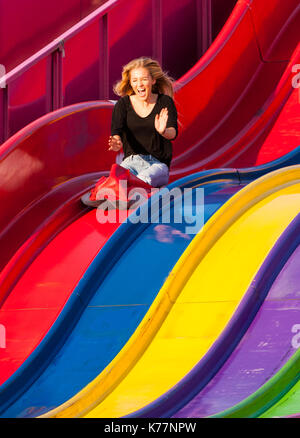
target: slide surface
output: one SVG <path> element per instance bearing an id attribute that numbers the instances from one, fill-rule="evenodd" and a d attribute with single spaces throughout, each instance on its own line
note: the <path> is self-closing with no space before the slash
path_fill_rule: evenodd
<path id="1" fill-rule="evenodd" d="M 298 286 L 300 255 L 299 238 L 300 216 L 299 213 L 281 235 L 261 267 L 253 283 L 256 288 L 256 294 L 260 296 L 263 301 L 253 321 L 231 355 L 223 366 L 205 388 L 173 416 L 178 417 L 204 417 L 213 415 L 218 417 L 235 416 L 255 416 L 267 407 L 267 402 L 260 406 L 257 399 L 255 410 L 253 406 L 246 408 L 246 402 L 244 402 L 243 411 L 233 407 L 252 394 L 252 400 L 256 398 L 253 394 L 272 378 L 295 353 L 297 348 L 293 340 L 293 334 L 292 330 L 296 323 L 300 304 L 299 299 Z M 273 396 L 270 391 L 266 399 L 269 403 Z M 277 388 L 276 396 L 282 392 Z M 269 412 L 264 414 L 269 417 Z M 297 208 L 300 212 L 300 204 Z"/>
<path id="2" fill-rule="evenodd" d="M 83 308 L 80 318 L 60 349 L 55 344 L 54 339 L 60 338 L 62 329 L 55 323 L 44 339 L 44 352 L 42 343 L 37 350 L 39 361 L 38 365 L 29 359 L 18 369 L 19 385 L 14 375 L 3 385 L 2 397 L 7 396 L 6 404 L 12 405 L 1 415 L 6 416 L 33 416 L 64 402 L 96 377 L 98 373 L 108 365 L 127 341 L 149 308 L 169 272 L 194 235 L 185 232 L 186 224 L 182 223 L 123 223 L 107 244 L 95 259 L 74 291 L 72 296 L 79 296 Z M 204 194 L 207 200 L 204 216 L 205 221 L 236 191 L 242 187 L 237 173 L 229 171 L 196 179 L 197 185 L 204 179 Z M 92 230 L 91 223 L 96 223 L 97 210 L 92 210 L 59 234 L 57 238 L 63 242 L 67 239 L 72 228 L 81 229 L 87 246 L 94 237 L 94 231 L 91 236 L 85 234 L 81 220 L 85 221 Z M 10 404 L 18 391 L 22 392 L 25 388 L 24 379 L 26 373 L 31 375 L 34 380 L 28 390 L 22 394 L 14 404 Z M 63 312 L 66 320 L 76 319 L 77 315 L 71 307 L 67 312 L 66 307 Z M 195 222 L 196 232 L 202 224 L 202 207 L 199 212 L 194 205 L 195 214 L 199 220 Z M 174 208 L 183 216 L 182 208 L 178 203 L 174 203 Z M 42 253 L 37 259 L 38 262 L 45 257 Z M 192 182 L 184 183 L 193 186 L 195 182 L 193 177 Z M 59 247 L 54 238 L 53 248 Z M 47 256 L 51 243 L 45 250 Z M 50 351 L 48 345 L 52 345 L 54 352 Z M 174 214 L 172 209 L 170 216 Z"/>
<path id="3" fill-rule="evenodd" d="M 248 319 L 253 311 L 245 297 L 246 290 L 250 290 L 249 296 L 255 295 L 255 290 L 251 292 L 255 275 L 265 259 L 283 232 L 300 212 L 299 166 L 293 166 L 266 175 L 246 186 L 226 202 L 211 218 L 205 225 L 202 232 L 195 237 L 170 273 L 153 304 L 133 336 L 113 362 L 83 391 L 64 405 L 46 416 L 122 417 L 136 412 L 143 416 L 153 416 L 155 400 L 163 396 L 168 405 L 172 399 L 182 404 L 183 397 L 178 401 L 181 380 L 185 391 L 189 388 L 195 390 L 195 385 L 188 385 L 189 378 L 188 374 L 203 357 L 199 372 L 204 368 L 206 372 L 205 379 L 209 377 L 209 369 L 206 357 L 210 355 L 219 358 L 219 366 L 224 359 L 215 344 L 220 342 L 220 336 L 236 315 L 242 314 L 243 306 Z M 222 342 L 231 335 L 232 327 L 228 334 L 223 336 Z M 156 314 L 162 314 L 162 307 L 166 308 L 160 318 Z M 253 239 L 253 234 L 258 235 L 259 239 Z"/>
<path id="4" fill-rule="evenodd" d="M 27 199 L 21 199 L 19 205 L 10 199 L 12 216 L 34 199 L 40 200 L 28 209 L 26 228 L 24 234 L 22 215 L 10 226 L 9 217 L 1 219 L 4 225 L 2 237 L 7 243 L 14 232 L 13 226 L 19 227 L 19 240 L 14 237 L 16 252 L 12 259 L 2 259 L 2 278 L 4 286 L 1 297 L 3 304 L 1 311 L 7 327 L 13 327 L 11 315 L 22 307 L 15 334 L 10 332 L 9 336 L 19 338 L 11 354 L 11 363 L 0 362 L 4 370 L 2 383 L 7 382 L 3 389 L 3 413 L 7 408 L 6 390 L 11 397 L 16 380 L 22 376 L 21 364 L 31 356 L 29 369 L 41 352 L 35 349 L 50 334 L 57 321 L 61 331 L 69 319 L 62 321 L 69 307 L 75 306 L 77 318 L 72 322 L 82 321 L 91 296 L 70 300 L 89 266 L 110 240 L 120 226 L 121 222 L 104 226 L 95 220 L 95 215 L 79 207 L 79 196 L 96 181 L 100 171 L 107 172 L 114 158 L 99 159 L 99 135 L 96 131 L 99 113 L 104 118 L 100 141 L 104 144 L 107 135 L 112 104 L 107 102 L 104 111 L 99 104 L 91 103 L 87 111 L 83 104 L 58 113 L 54 129 L 46 116 L 29 139 L 25 128 L 24 137 L 18 135 L 19 144 L 15 149 L 16 138 L 4 147 L 3 174 L 10 163 L 6 156 L 14 163 L 20 162 L 20 155 L 28 159 L 31 180 Z M 285 156 L 299 144 L 297 101 L 297 90 L 291 86 L 291 66 L 299 61 L 299 53 L 295 40 L 295 25 L 299 17 L 299 5 L 292 1 L 283 7 L 281 20 L 270 20 L 278 15 L 270 2 L 266 3 L 266 15 L 274 27 L 266 30 L 257 1 L 251 2 L 239 1 L 231 18 L 210 50 L 188 74 L 179 81 L 176 101 L 182 118 L 182 132 L 175 146 L 175 157 L 171 175 L 173 180 L 203 169 L 215 167 L 249 167 Z M 25 394 L 11 415 L 34 416 L 65 401 L 97 375 L 115 356 L 133 332 L 150 305 L 168 273 L 189 242 L 178 229 L 171 237 L 161 229 L 166 248 L 169 239 L 178 243 L 177 251 L 166 250 L 165 258 L 171 263 L 159 263 L 162 272 L 157 278 L 157 284 L 151 284 L 152 294 L 129 330 L 109 356 L 98 357 L 89 373 L 81 379 L 69 381 L 69 386 L 51 399 L 26 399 L 27 388 L 34 394 L 43 394 L 37 386 L 29 388 L 34 382 L 29 379 L 26 388 L 19 389 Z M 225 69 L 219 83 L 209 87 L 204 85 L 213 71 L 219 74 L 221 62 L 227 50 L 232 50 L 242 34 L 248 37 L 233 63 Z M 55 140 L 63 160 L 69 153 L 73 162 L 56 175 L 53 169 L 58 162 L 50 146 L 47 156 L 41 157 L 38 147 L 46 137 L 49 146 Z M 90 130 L 84 143 L 74 148 L 75 132 L 70 136 L 70 126 L 75 127 L 77 115 L 82 127 L 86 122 Z M 228 305 L 228 313 L 213 336 L 218 337 L 245 292 L 244 286 Z M 199 359 L 198 351 L 190 360 L 174 379 L 180 380 Z M 127 270 L 127 261 L 118 276 L 105 273 L 116 289 Z M 156 389 L 142 405 L 150 402 L 172 387 L 172 380 L 163 388 Z M 200 90 L 204 92 L 201 106 L 191 106 L 192 96 Z M 80 335 L 74 330 L 67 342 L 75 342 L 69 351 L 74 362 L 75 345 Z M 283 29 L 275 45 L 271 45 L 270 36 L 274 34 L 276 25 Z M 47 200 L 50 184 L 52 184 L 52 205 L 41 215 Z M 65 380 L 67 355 L 62 354 L 61 380 Z M 243 59 L 250 60 L 249 68 L 242 72 L 236 67 Z M 227 92 L 221 109 L 216 103 L 221 89 Z M 66 135 L 68 146 L 61 153 L 61 144 L 56 137 Z M 141 256 L 134 252 L 131 264 L 132 268 Z M 37 210 L 41 213 L 36 218 L 36 229 L 31 222 Z M 28 299 L 22 292 L 25 288 L 33 292 Z M 238 70 L 241 77 L 237 81 L 231 74 Z M 40 189 L 34 188 L 35 180 L 42 183 Z M 267 88 L 261 93 L 257 92 L 267 81 Z M 245 88 L 251 74 L 255 79 Z M 237 88 L 226 87 L 227 83 L 237 84 Z M 203 356 L 210 345 L 203 346 Z M 110 306 L 121 305 L 117 302 L 109 302 Z M 9 379 L 15 372 L 12 387 Z M 33 334 L 29 337 L 27 331 L 29 326 Z M 150 242 L 144 236 L 143 245 Z M 49 364 L 45 362 L 45 369 L 37 372 L 46 371 Z M 141 408 L 137 404 L 130 412 Z M 246 90 L 239 99 L 241 88 Z M 92 347 L 85 354 L 92 354 Z M 126 409 L 120 415 L 128 415 Z M 138 303 L 129 302 L 128 307 Z"/>
<path id="5" fill-rule="evenodd" d="M 0 224 L 1 230 L 0 237 L 3 250 L 0 256 L 1 282 L 0 303 L 11 295 L 0 311 L 7 331 L 7 350 L 10 360 L 0 361 L 1 373 L 1 384 L 14 373 L 39 343 L 51 326 L 69 297 L 76 284 L 95 255 L 109 238 L 116 227 L 101 230 L 93 220 L 76 217 L 85 214 L 78 204 L 79 194 L 94 183 L 104 170 L 108 172 L 115 157 L 107 152 L 106 147 L 113 104 L 109 102 L 72 105 L 69 110 L 62 109 L 42 118 L 19 132 L 1 147 L 1 156 L 0 173 L 2 177 L 1 202 L 6 205 L 6 211 L 1 213 Z M 120 60 L 120 53 L 124 54 L 123 46 L 134 33 L 138 33 L 151 7 L 151 2 L 146 1 L 135 3 L 111 1 L 114 13 L 110 17 L 111 24 L 120 21 L 125 9 L 130 12 L 126 21 L 122 20 L 122 27 L 115 32 L 111 26 L 109 43 L 116 59 Z M 176 22 L 187 31 L 187 25 L 184 19 L 190 10 L 190 3 L 182 1 L 170 10 L 170 2 L 164 2 L 164 17 L 171 15 Z M 46 245 L 75 219 L 79 221 L 69 229 L 75 234 L 71 246 L 60 237 L 53 242 L 40 261 L 35 261 L 30 271 L 25 271 Z M 63 272 L 69 264 L 75 263 L 77 269 L 71 272 L 69 280 Z M 62 248 L 66 251 L 65 262 L 56 258 L 58 251 L 52 249 L 57 244 L 62 255 Z M 172 62 L 174 69 L 178 68 L 178 60 Z M 28 292 L 24 298 L 22 290 L 25 286 Z M 82 42 L 79 37 L 75 45 L 79 47 Z M 192 55 L 190 52 L 186 60 L 189 64 Z M 32 93 L 32 87 L 27 86 L 26 90 Z M 78 74 L 77 70 L 73 68 L 72 75 Z M 169 20 L 164 30 L 169 30 Z M 18 94 L 19 87 L 15 87 L 14 92 Z M 17 320 L 13 315 L 13 311 L 18 314 Z M 65 289 L 62 282 L 67 283 Z M 101 127 L 99 133 L 99 119 Z M 90 76 L 89 83 L 93 82 Z"/>

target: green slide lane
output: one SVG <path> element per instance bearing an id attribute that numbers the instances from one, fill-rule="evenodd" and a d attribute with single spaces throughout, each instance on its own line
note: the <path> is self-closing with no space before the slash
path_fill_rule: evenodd
<path id="1" fill-rule="evenodd" d="M 288 393 L 283 396 L 281 400 L 280 400 L 273 406 L 262 415 L 261 414 L 261 418 L 284 417 L 300 413 L 300 375 L 298 382 L 292 387 Z"/>

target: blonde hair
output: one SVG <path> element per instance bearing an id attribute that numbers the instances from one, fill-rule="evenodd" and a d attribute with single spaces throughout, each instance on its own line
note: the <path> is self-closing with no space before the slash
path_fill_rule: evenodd
<path id="1" fill-rule="evenodd" d="M 152 88 L 152 92 L 156 94 L 160 93 L 169 95 L 172 99 L 174 94 L 173 85 L 173 78 L 169 77 L 167 73 L 163 71 L 160 65 L 157 61 L 147 57 L 141 57 L 131 61 L 123 67 L 122 74 L 122 79 L 118 81 L 115 85 L 113 89 L 115 93 L 119 96 L 131 95 L 134 94 L 133 90 L 130 83 L 130 74 L 133 69 L 142 68 L 146 68 L 149 72 L 152 78 L 156 80 L 156 81 Z"/>

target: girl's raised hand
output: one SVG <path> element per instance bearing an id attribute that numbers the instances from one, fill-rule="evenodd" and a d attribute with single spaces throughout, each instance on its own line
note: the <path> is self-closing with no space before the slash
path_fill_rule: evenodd
<path id="1" fill-rule="evenodd" d="M 168 110 L 167 108 L 163 108 L 160 113 L 156 115 L 155 120 L 155 129 L 156 129 L 158 133 L 162 135 L 165 131 L 167 126 L 168 116 Z"/>

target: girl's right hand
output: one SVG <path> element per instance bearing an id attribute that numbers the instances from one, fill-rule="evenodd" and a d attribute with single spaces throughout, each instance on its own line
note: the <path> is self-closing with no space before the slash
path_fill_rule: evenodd
<path id="1" fill-rule="evenodd" d="M 109 139 L 108 143 L 109 145 L 109 150 L 115 151 L 116 152 L 120 151 L 120 150 L 123 146 L 123 144 L 120 137 L 118 136 L 110 136 Z"/>

